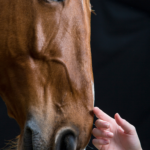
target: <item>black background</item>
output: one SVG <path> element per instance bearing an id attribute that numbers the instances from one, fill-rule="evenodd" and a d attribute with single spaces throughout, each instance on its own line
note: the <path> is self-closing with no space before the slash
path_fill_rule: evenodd
<path id="1" fill-rule="evenodd" d="M 108 114 L 113 117 L 116 112 L 120 112 L 120 115 L 136 127 L 142 146 L 143 150 L 149 150 L 150 148 L 150 102 L 150 9 L 149 0 L 93 0 L 91 2 L 95 11 L 97 15 L 92 14 L 92 22 L 91 27 L 92 31 L 91 40 L 92 56 L 94 77 L 95 83 L 95 97 L 96 101 L 95 105 L 99 107 Z M 7 111 L 3 101 L 0 99 L 0 147 L 4 147 L 4 140 L 8 140 L 12 139 L 19 134 L 19 128 L 16 122 L 12 119 L 7 116 Z M 90 144 L 88 149 L 89 150 L 95 147 Z"/>

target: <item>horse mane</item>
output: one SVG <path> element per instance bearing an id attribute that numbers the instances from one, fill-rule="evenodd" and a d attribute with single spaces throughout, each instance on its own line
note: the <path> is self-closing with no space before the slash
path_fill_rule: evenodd
<path id="1" fill-rule="evenodd" d="M 0 150 L 17 150 L 18 140 L 20 136 L 17 136 L 16 138 L 9 140 L 7 140 L 5 146 L 2 148 Z"/>

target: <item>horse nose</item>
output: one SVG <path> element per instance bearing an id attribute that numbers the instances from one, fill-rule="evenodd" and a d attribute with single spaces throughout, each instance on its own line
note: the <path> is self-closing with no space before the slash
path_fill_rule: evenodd
<path id="1" fill-rule="evenodd" d="M 23 150 L 47 150 L 48 146 L 44 140 L 43 140 L 41 131 L 40 130 L 40 129 L 34 120 L 31 120 L 27 122 L 24 129 L 23 147 Z M 77 140 L 78 132 L 73 129 L 69 127 L 65 127 L 65 128 L 60 129 L 56 134 L 54 141 L 55 141 L 55 146 L 54 150 L 76 150 L 77 144 Z"/>
<path id="2" fill-rule="evenodd" d="M 76 150 L 77 142 L 77 137 L 74 131 L 70 129 L 64 129 L 66 130 L 61 130 L 57 133 L 55 141 L 55 150 Z"/>

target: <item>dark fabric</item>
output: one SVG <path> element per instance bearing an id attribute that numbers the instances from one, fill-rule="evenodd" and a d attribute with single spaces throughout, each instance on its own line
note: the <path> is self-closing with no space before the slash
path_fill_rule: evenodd
<path id="1" fill-rule="evenodd" d="M 130 6 L 135 8 L 139 10 L 140 11 L 142 11 L 150 13 L 150 1 L 148 0 L 135 0 L 137 1 L 133 0 L 114 0 L 114 3 L 116 1 L 118 3 L 122 3 L 122 4 Z M 111 1 L 113 0 L 109 0 Z"/>
<path id="2" fill-rule="evenodd" d="M 116 112 L 120 112 L 120 115 L 136 127 L 140 140 L 142 144 L 143 150 L 149 150 L 150 148 L 150 105 L 150 6 L 150 2 L 145 0 L 102 0 L 92 0 L 91 2 L 94 9 L 97 15 L 92 15 L 92 29 L 91 42 L 93 62 L 93 67 L 95 82 L 95 93 L 96 101 L 95 105 L 101 108 L 105 112 L 113 117 Z"/>

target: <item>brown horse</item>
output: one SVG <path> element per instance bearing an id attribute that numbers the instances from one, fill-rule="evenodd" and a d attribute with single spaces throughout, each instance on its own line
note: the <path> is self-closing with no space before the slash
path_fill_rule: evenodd
<path id="1" fill-rule="evenodd" d="M 83 150 L 89 142 L 93 121 L 93 114 L 91 113 L 93 108 L 93 79 L 91 58 L 90 45 L 90 28 L 91 10 L 89 0 L 6 0 L 0 0 L 0 94 L 6 104 L 9 116 L 15 119 L 20 126 L 21 132 L 18 142 L 17 150 Z"/>

